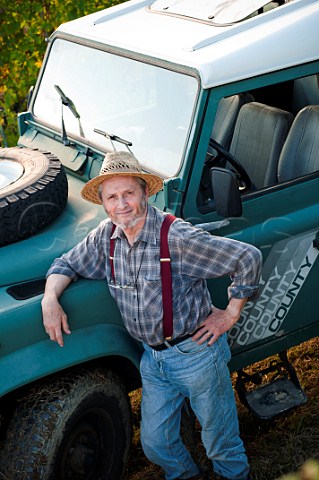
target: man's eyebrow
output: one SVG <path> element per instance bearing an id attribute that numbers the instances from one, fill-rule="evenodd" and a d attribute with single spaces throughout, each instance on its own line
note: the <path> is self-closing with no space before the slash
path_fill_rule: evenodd
<path id="1" fill-rule="evenodd" d="M 120 192 L 117 190 L 116 190 L 112 192 L 106 192 L 106 196 L 114 195 L 120 193 L 126 193 L 131 191 L 135 189 L 135 187 L 133 186 L 131 187 L 130 187 Z"/>

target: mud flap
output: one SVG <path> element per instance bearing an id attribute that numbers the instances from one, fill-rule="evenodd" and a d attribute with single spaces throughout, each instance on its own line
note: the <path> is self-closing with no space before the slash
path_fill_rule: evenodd
<path id="1" fill-rule="evenodd" d="M 307 397 L 300 385 L 295 369 L 288 360 L 286 351 L 279 354 L 280 360 L 274 362 L 267 368 L 254 374 L 250 375 L 239 369 L 235 387 L 241 402 L 259 418 L 268 420 L 302 404 L 306 403 Z M 262 384 L 264 375 L 273 374 L 274 379 L 268 383 Z M 250 385 L 248 390 L 246 385 Z M 251 388 L 252 385 L 257 387 Z"/>

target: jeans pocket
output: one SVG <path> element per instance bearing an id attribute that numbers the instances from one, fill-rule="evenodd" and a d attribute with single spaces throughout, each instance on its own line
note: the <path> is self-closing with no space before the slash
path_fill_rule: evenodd
<path id="1" fill-rule="evenodd" d="M 186 340 L 185 340 L 178 344 L 174 346 L 174 348 L 178 353 L 186 355 L 195 355 L 200 353 L 204 351 L 208 348 L 207 342 L 202 343 L 204 344 L 199 345 L 194 341 L 190 338 Z"/>
<path id="2" fill-rule="evenodd" d="M 225 363 L 228 364 L 231 358 L 231 352 L 227 339 L 227 334 L 225 333 L 217 339 L 218 345 L 219 343 L 220 353 Z"/>

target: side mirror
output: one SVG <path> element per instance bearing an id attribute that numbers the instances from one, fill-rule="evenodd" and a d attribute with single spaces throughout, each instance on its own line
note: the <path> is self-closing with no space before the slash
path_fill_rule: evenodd
<path id="1" fill-rule="evenodd" d="M 211 182 L 216 210 L 217 214 L 225 218 L 232 217 L 238 217 L 242 215 L 242 203 L 240 195 L 239 184 L 235 173 L 228 169 L 217 167 L 213 167 L 210 172 Z"/>

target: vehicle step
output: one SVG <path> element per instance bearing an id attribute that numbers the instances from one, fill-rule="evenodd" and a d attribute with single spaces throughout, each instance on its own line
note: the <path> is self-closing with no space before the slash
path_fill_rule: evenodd
<path id="1" fill-rule="evenodd" d="M 258 417 L 262 419 L 269 419 L 291 409 L 306 403 L 307 397 L 301 387 L 297 386 L 294 382 L 287 378 L 280 378 L 261 386 L 251 391 L 245 393 L 245 398 L 248 408 Z"/>

